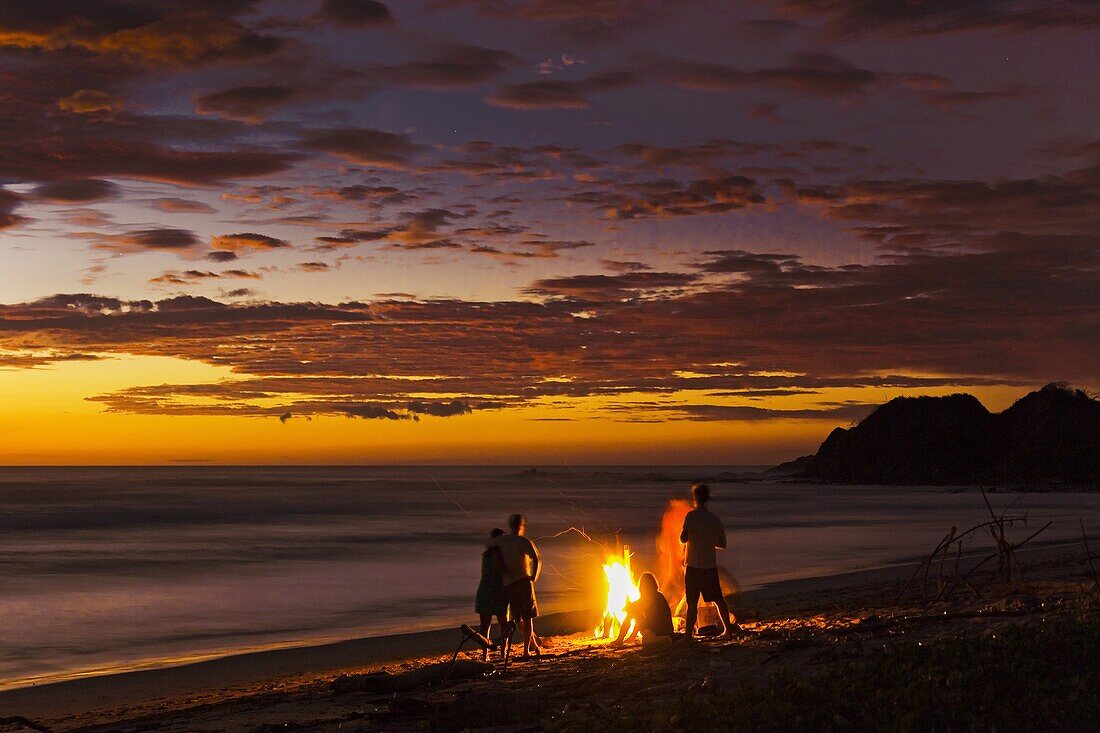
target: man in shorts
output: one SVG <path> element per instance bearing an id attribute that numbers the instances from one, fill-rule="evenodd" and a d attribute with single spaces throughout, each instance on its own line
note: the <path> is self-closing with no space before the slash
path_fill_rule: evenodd
<path id="1" fill-rule="evenodd" d="M 716 549 L 724 549 L 728 546 L 725 531 L 720 519 L 706 508 L 710 497 L 709 487 L 704 484 L 697 484 L 692 487 L 695 508 L 686 515 L 679 542 L 687 544 L 685 581 L 687 609 L 685 633 L 688 640 L 694 636 L 698 612 L 698 605 L 700 594 L 705 602 L 714 602 L 724 626 L 722 636 L 729 637 L 736 628 L 731 621 L 729 609 L 721 590 L 716 557 Z"/>
<path id="2" fill-rule="evenodd" d="M 501 554 L 505 595 L 508 602 L 510 618 L 518 621 L 523 637 L 523 658 L 529 658 L 532 653 L 538 654 L 539 650 L 534 641 L 533 619 L 539 615 L 534 587 L 541 571 L 541 558 L 533 542 L 525 536 L 526 522 L 522 514 L 514 514 L 509 517 L 508 524 L 511 532 L 489 540 L 489 547 L 497 547 Z"/>

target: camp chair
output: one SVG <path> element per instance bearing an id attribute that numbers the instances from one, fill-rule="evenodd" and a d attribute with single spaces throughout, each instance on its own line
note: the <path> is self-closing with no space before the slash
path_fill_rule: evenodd
<path id="1" fill-rule="evenodd" d="M 452 656 L 451 661 L 441 683 L 441 687 L 445 687 L 457 661 L 457 657 L 463 647 L 469 642 L 473 642 L 484 650 L 488 651 L 494 649 L 497 645 L 467 624 L 462 624 L 460 630 L 462 637 Z M 502 673 L 507 673 L 513 637 L 517 627 L 515 620 L 509 620 L 504 627 L 503 637 L 501 641 L 504 645 L 504 663 Z"/>

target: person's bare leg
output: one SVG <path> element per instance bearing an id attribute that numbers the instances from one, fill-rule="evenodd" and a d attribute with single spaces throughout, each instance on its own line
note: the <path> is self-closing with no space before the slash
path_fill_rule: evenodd
<path id="1" fill-rule="evenodd" d="M 505 618 L 499 619 L 501 628 L 501 638 L 499 647 L 502 658 L 507 654 L 511 654 L 511 648 L 514 643 L 515 632 L 518 626 L 518 620 L 514 619 L 510 621 Z"/>
<path id="2" fill-rule="evenodd" d="M 541 641 L 534 629 L 534 618 L 528 620 L 529 635 L 530 641 L 530 652 L 536 655 L 540 654 L 541 650 L 540 647 Z"/>
<path id="3" fill-rule="evenodd" d="M 616 645 L 620 645 L 627 640 L 629 626 L 631 622 L 629 615 L 621 625 L 619 633 L 613 641 L 612 644 Z"/>
<path id="4" fill-rule="evenodd" d="M 695 628 L 698 612 L 698 596 L 696 598 L 688 601 L 685 622 L 685 632 L 686 638 L 690 639 L 694 637 L 695 633 Z"/>
<path id="5" fill-rule="evenodd" d="M 480 614 L 480 620 L 479 633 L 484 637 L 489 638 L 489 631 L 491 626 L 492 614 Z M 488 649 L 483 649 L 482 654 L 483 661 L 488 660 Z"/>
<path id="6" fill-rule="evenodd" d="M 616 638 L 612 643 L 614 645 L 620 645 L 632 641 L 635 635 L 636 625 L 633 617 L 628 615 L 624 620 L 620 626 L 620 630 Z"/>
<path id="7" fill-rule="evenodd" d="M 531 638 L 532 634 L 531 619 L 521 618 L 519 621 L 521 633 L 523 641 L 523 657 L 526 657 L 530 655 Z"/>
<path id="8" fill-rule="evenodd" d="M 723 626 L 723 636 L 730 636 L 733 632 L 733 625 L 731 621 L 730 613 L 727 602 L 724 597 L 720 597 L 715 603 Z"/>
<path id="9" fill-rule="evenodd" d="M 514 646 L 515 642 L 515 634 L 519 627 L 518 621 L 514 619 L 510 621 L 505 620 L 502 625 L 503 633 L 507 638 L 502 637 L 505 644 L 510 644 Z"/>

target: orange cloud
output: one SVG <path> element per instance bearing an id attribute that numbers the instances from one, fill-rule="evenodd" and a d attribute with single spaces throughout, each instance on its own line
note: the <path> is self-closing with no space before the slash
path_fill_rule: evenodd
<path id="1" fill-rule="evenodd" d="M 233 234 L 216 236 L 211 239 L 211 247 L 218 250 L 224 250 L 239 253 L 243 251 L 280 249 L 290 247 L 290 243 L 285 240 L 257 233 L 239 233 Z"/>
<path id="2" fill-rule="evenodd" d="M 88 114 L 100 112 L 111 113 L 122 111 L 124 107 L 123 102 L 109 93 L 90 89 L 81 89 L 58 101 L 57 105 L 60 109 L 78 114 Z"/>

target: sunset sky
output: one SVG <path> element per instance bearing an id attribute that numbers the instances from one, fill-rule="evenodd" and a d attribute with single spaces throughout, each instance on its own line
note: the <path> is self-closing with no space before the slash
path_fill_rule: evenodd
<path id="1" fill-rule="evenodd" d="M 1100 4 L 1093 0 L 725 0 L 22 0 L 0 0 L 0 464 L 197 463 L 643 463 L 766 464 L 813 451 L 825 435 L 893 396 L 970 391 L 995 411 L 1050 380 L 1100 389 Z"/>

